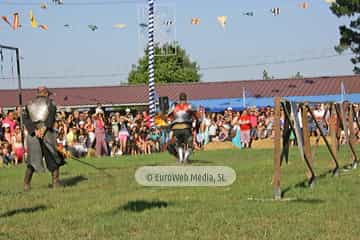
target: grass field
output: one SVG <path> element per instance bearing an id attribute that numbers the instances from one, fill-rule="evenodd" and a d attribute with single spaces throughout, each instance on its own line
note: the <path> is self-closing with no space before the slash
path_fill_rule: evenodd
<path id="1" fill-rule="evenodd" d="M 49 188 L 50 174 L 40 174 L 34 175 L 31 192 L 22 192 L 22 182 L 25 166 L 0 169 L 0 239 L 38 240 L 60 239 L 64 240 L 81 239 L 214 239 L 310 239 L 324 240 L 329 239 L 360 239 L 360 170 L 342 171 L 337 178 L 325 173 L 331 168 L 330 156 L 324 147 L 320 147 L 317 152 L 315 168 L 318 175 L 323 174 L 316 182 L 315 188 L 310 189 L 303 186 L 305 165 L 300 159 L 296 149 L 292 149 L 289 164 L 282 167 L 282 187 L 285 192 L 284 197 L 294 201 L 271 201 L 273 196 L 271 183 L 273 164 L 272 150 L 223 150 L 196 152 L 193 157 L 196 165 L 212 166 L 219 165 L 233 167 L 238 177 L 233 185 L 226 187 L 144 187 L 137 184 L 134 179 L 135 169 L 145 165 L 175 165 L 174 159 L 166 153 L 144 156 L 113 158 L 85 159 L 88 163 L 95 165 L 97 170 L 70 159 L 67 165 L 60 169 L 64 188 L 54 190 Z M 339 153 L 341 165 L 349 163 L 347 149 Z"/>

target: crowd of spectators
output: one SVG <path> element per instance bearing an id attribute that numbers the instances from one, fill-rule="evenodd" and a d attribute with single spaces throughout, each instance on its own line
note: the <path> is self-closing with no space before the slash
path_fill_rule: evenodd
<path id="1" fill-rule="evenodd" d="M 129 109 L 113 112 L 106 112 L 99 106 L 91 111 L 81 111 L 75 110 L 71 112 L 58 111 L 54 128 L 58 134 L 57 140 L 58 148 L 68 151 L 75 157 L 96 156 L 114 156 L 144 154 L 149 154 L 166 150 L 170 132 L 169 127 L 170 119 L 160 113 L 155 116 L 155 127 L 151 128 L 150 117 L 147 111 L 138 111 Z M 251 148 L 253 142 L 260 140 L 274 137 L 274 109 L 270 107 L 257 108 L 253 107 L 240 111 L 234 111 L 230 106 L 221 113 L 205 112 L 203 108 L 197 109 L 196 116 L 193 123 L 193 143 L 196 150 L 202 149 L 207 144 L 211 142 L 221 142 L 230 141 L 239 148 Z M 26 150 L 23 146 L 20 128 L 19 109 L 5 113 L 0 112 L 0 164 L 5 165 L 22 163 L 26 155 Z M 328 118 L 325 113 L 325 107 L 321 105 L 313 106 L 313 112 L 324 133 L 328 132 Z M 309 115 L 308 123 L 311 135 L 320 135 Z M 281 109 L 281 124 L 283 124 L 285 115 Z M 296 142 L 293 134 L 289 137 Z"/>

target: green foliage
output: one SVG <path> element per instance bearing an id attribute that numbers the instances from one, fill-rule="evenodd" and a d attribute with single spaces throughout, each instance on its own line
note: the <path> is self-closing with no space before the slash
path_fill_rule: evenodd
<path id="1" fill-rule="evenodd" d="M 201 76 L 199 72 L 199 67 L 196 62 L 192 62 L 184 49 L 178 45 L 174 46 L 167 46 L 165 45 L 161 47 L 157 46 L 155 48 L 155 54 L 160 56 L 155 56 L 155 83 L 164 83 L 187 82 L 199 82 Z M 149 51 L 145 50 L 145 55 L 139 60 L 137 65 L 133 65 L 128 77 L 128 83 L 133 84 L 148 83 L 148 52 Z M 161 56 L 161 52 L 162 53 L 166 51 L 171 52 L 177 53 L 176 54 Z"/>
<path id="2" fill-rule="evenodd" d="M 351 58 L 351 62 L 355 65 L 354 68 L 354 72 L 359 75 L 360 69 L 357 65 L 360 61 L 360 19 L 359 15 L 360 11 L 360 0 L 337 0 L 336 3 L 333 3 L 330 8 L 334 14 L 338 17 L 346 16 L 351 18 L 349 26 L 342 25 L 339 28 L 341 36 L 339 42 L 338 46 L 335 47 L 335 50 L 340 53 L 349 48 L 355 55 L 355 57 Z"/>

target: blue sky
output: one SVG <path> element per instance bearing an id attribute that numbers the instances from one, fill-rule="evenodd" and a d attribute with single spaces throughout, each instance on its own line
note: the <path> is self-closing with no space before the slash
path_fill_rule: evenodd
<path id="1" fill-rule="evenodd" d="M 308 0 L 309 8 L 305 10 L 299 8 L 298 4 L 305 1 L 289 0 L 224 0 L 220 1 L 206 0 L 196 0 L 168 1 L 156 0 L 155 4 L 174 6 L 176 13 L 175 19 L 176 39 L 187 52 L 202 68 L 218 66 L 247 65 L 239 68 L 202 70 L 202 81 L 249 80 L 261 78 L 264 69 L 277 78 L 285 78 L 299 72 L 308 77 L 352 74 L 352 65 L 349 60 L 350 56 L 342 56 L 318 60 L 310 60 L 280 64 L 254 65 L 261 63 L 274 62 L 333 55 L 339 36 L 338 26 L 349 22 L 348 18 L 340 19 L 331 13 L 328 4 L 321 0 Z M 64 6 L 56 6 L 50 3 L 45 11 L 39 7 L 42 1 L 28 0 L 21 0 L 6 1 L 0 0 L 0 15 L 5 15 L 12 20 L 12 13 L 20 12 L 20 22 L 23 26 L 20 30 L 14 31 L 1 20 L 0 25 L 0 44 L 19 47 L 23 58 L 21 62 L 24 87 L 34 87 L 41 85 L 53 87 L 116 85 L 121 82 L 125 83 L 132 64 L 136 63 L 140 55 L 139 42 L 138 9 L 141 4 L 148 4 L 143 0 L 131 0 L 124 4 L 96 5 L 70 5 L 70 3 L 107 2 L 99 0 L 64 0 Z M 6 54 L 0 79 L 3 88 L 17 88 L 16 81 L 1 78 L 12 76 L 10 54 Z M 29 10 L 32 10 L 37 22 L 49 25 L 49 30 L 32 29 L 29 23 Z M 222 15 L 228 16 L 226 28 L 222 29 L 215 18 Z M 113 76 L 70 78 L 75 75 L 104 75 L 117 74 Z M 280 15 L 275 17 L 271 15 L 270 9 L 275 7 L 281 8 Z M 202 23 L 196 26 L 189 24 L 192 17 L 199 17 Z M 40 3 L 35 5 L 8 5 L 3 2 L 32 3 Z M 112 28 L 115 23 L 123 23 L 127 25 L 124 29 Z M 99 29 L 93 32 L 88 29 L 89 24 L 97 25 Z M 254 11 L 254 17 L 243 16 L 243 12 Z M 65 28 L 63 24 L 70 24 L 71 28 Z M 114 0 L 110 2 L 120 2 L 125 0 Z"/>

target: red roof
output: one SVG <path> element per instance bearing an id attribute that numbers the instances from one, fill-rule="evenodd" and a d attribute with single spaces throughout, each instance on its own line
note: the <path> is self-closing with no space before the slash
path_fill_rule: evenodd
<path id="1" fill-rule="evenodd" d="M 341 82 L 343 82 L 347 93 L 360 93 L 360 76 L 354 75 L 349 76 L 321 77 L 314 78 L 292 79 L 259 80 L 237 81 L 215 82 L 185 83 L 169 84 L 156 84 L 155 88 L 158 96 L 167 96 L 172 100 L 177 99 L 180 92 L 185 92 L 190 100 L 209 99 L 234 98 L 242 97 L 243 89 L 245 89 L 248 95 L 259 97 L 269 97 L 277 95 L 282 96 L 310 96 L 340 94 L 340 90 Z M 146 104 L 148 101 L 148 89 L 147 85 L 127 85 L 125 86 L 82 87 L 60 88 L 51 88 L 50 91 L 54 94 L 52 97 L 59 106 L 84 106 L 95 105 L 98 103 L 105 105 L 129 105 Z M 0 107 L 13 107 L 18 105 L 18 94 L 17 90 L 0 90 Z M 23 89 L 23 102 L 25 103 L 35 96 L 36 89 Z"/>

